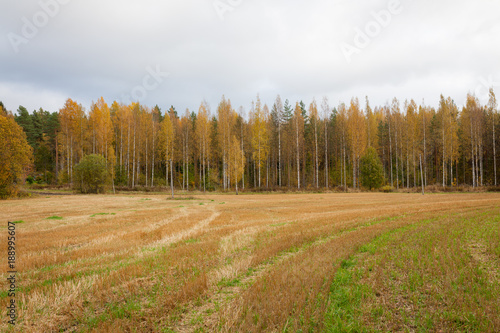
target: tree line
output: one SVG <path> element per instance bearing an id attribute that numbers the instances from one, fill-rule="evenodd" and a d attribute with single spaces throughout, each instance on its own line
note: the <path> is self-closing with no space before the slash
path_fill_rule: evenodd
<path id="1" fill-rule="evenodd" d="M 74 169 L 84 156 L 92 154 L 104 157 L 115 186 L 130 187 L 144 187 L 165 186 L 184 190 L 283 189 L 360 188 L 360 162 L 368 149 L 372 147 L 382 162 L 385 184 L 397 189 L 431 185 L 439 185 L 445 187 L 498 185 L 496 128 L 498 121 L 497 103 L 494 91 L 490 88 L 489 101 L 483 106 L 473 94 L 467 94 L 466 104 L 460 109 L 450 97 L 441 96 L 438 108 L 418 104 L 413 100 L 400 101 L 395 98 L 388 104 L 371 108 L 368 98 L 361 102 L 356 98 L 332 108 L 327 98 L 311 101 L 308 106 L 300 100 L 294 104 L 277 96 L 272 105 L 263 104 L 258 95 L 247 112 L 242 106 L 236 111 L 229 100 L 224 97 L 213 111 L 207 102 L 202 102 L 197 110 L 178 111 L 172 106 L 163 113 L 158 105 L 152 108 L 136 103 L 125 105 L 115 101 L 109 106 L 102 97 L 92 104 L 88 113 L 79 102 L 68 99 L 58 113 L 41 110 L 30 113 L 20 106 L 14 119 L 22 127 L 33 150 L 33 167 L 31 171 L 34 181 L 71 185 L 74 181 Z"/>

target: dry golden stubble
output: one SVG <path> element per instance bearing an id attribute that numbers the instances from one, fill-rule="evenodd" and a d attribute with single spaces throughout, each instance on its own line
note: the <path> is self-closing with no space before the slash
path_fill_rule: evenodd
<path id="1" fill-rule="evenodd" d="M 212 196 L 186 201 L 168 201 L 160 196 L 148 196 L 151 200 L 127 197 L 88 196 L 84 205 L 73 197 L 56 199 L 64 202 L 56 205 L 45 199 L 28 200 L 35 212 L 23 212 L 24 208 L 15 201 L 8 213 L 25 221 L 17 226 L 24 246 L 23 253 L 27 261 L 20 274 L 28 278 L 30 290 L 21 291 L 25 298 L 30 295 L 47 299 L 48 304 L 57 300 L 50 293 L 76 288 L 75 295 L 85 294 L 89 298 L 95 298 L 95 312 L 89 312 L 89 303 L 67 301 L 54 314 L 38 321 L 36 310 L 30 322 L 40 325 L 47 320 L 47 327 L 86 327 L 84 322 L 77 324 L 83 318 L 109 313 L 103 303 L 122 304 L 125 297 L 134 297 L 145 312 L 140 320 L 133 311 L 128 326 L 122 318 L 109 317 L 95 326 L 104 330 L 109 323 L 119 323 L 120 327 L 152 327 L 173 325 L 180 317 L 174 314 L 197 305 L 200 301 L 213 296 L 218 287 L 218 281 L 238 276 L 251 267 L 255 267 L 294 247 L 301 247 L 322 238 L 359 225 L 378 217 L 452 210 L 458 207 L 484 207 L 499 204 L 498 196 L 487 194 L 435 195 L 425 197 L 405 194 L 367 194 L 339 195 L 331 194 L 301 195 Z M 161 312 L 152 310 L 146 306 L 152 297 L 165 306 Z M 45 220 L 52 215 L 63 216 L 64 220 Z M 90 217 L 101 212 L 117 214 Z M 172 255 L 167 258 L 162 253 L 162 248 Z M 160 286 L 160 292 L 152 296 L 156 286 Z M 307 259 L 297 255 L 298 260 L 307 263 Z M 33 311 L 28 303 L 26 315 Z M 169 239 L 166 244 L 158 244 L 163 239 Z"/>

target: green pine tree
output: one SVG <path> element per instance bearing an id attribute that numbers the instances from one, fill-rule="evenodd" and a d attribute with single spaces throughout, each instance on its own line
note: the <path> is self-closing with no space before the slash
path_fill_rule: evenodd
<path id="1" fill-rule="evenodd" d="M 364 156 L 360 159 L 360 176 L 361 184 L 371 190 L 380 188 L 384 181 L 384 175 L 383 166 L 378 155 L 376 151 L 373 147 L 369 147 L 366 152 Z"/>

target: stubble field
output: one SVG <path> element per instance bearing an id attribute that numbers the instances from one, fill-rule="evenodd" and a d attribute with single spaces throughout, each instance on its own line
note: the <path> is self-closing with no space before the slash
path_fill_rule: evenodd
<path id="1" fill-rule="evenodd" d="M 0 252 L 0 263 L 3 286 L 0 291 L 1 331 L 44 332 L 204 332 L 388 331 L 499 332 L 500 325 L 500 195 L 487 193 L 418 195 L 414 194 L 357 194 L 196 195 L 169 201 L 165 195 L 57 196 L 0 202 Z M 7 292 L 7 221 L 16 221 L 17 283 L 17 325 L 7 325 L 6 307 L 10 299 Z"/>

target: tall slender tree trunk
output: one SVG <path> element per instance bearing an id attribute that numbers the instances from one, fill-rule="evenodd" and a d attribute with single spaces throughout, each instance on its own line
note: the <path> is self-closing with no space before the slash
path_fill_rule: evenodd
<path id="1" fill-rule="evenodd" d="M 278 150 L 278 175 L 279 187 L 283 186 L 282 185 L 281 172 L 281 121 L 279 118 L 278 129 L 278 141 L 279 145 Z"/>
<path id="2" fill-rule="evenodd" d="M 141 166 L 140 161 L 141 163 L 141 157 L 139 153 L 138 156 L 137 161 L 137 165 L 136 172 L 137 170 L 136 181 L 137 179 L 136 183 L 139 187 L 141 185 L 140 182 L 140 174 Z"/>
<path id="3" fill-rule="evenodd" d="M 406 157 L 407 159 L 407 168 L 406 172 L 407 176 L 407 189 L 409 189 L 410 179 L 410 175 L 409 156 L 408 151 L 409 153 L 408 139 L 407 141 Z"/>
<path id="4" fill-rule="evenodd" d="M 480 186 L 479 181 L 479 176 L 480 172 L 479 167 L 479 145 L 476 141 L 476 186 L 478 187 Z"/>
<path id="5" fill-rule="evenodd" d="M 343 164 L 344 182 L 344 190 L 347 191 L 347 177 L 346 170 L 347 172 L 346 159 L 346 153 L 345 140 L 345 136 L 344 137 L 343 142 L 344 140 L 343 151 Z M 343 135 L 344 135 L 346 134 L 344 132 Z"/>
<path id="6" fill-rule="evenodd" d="M 257 188 L 257 179 L 256 164 L 255 159 L 253 159 L 253 170 L 254 168 L 253 172 L 254 184 L 254 188 Z"/>
<path id="7" fill-rule="evenodd" d="M 67 171 L 68 181 L 70 178 L 70 142 L 68 134 L 68 129 L 66 127 L 66 159 L 67 167 L 66 165 Z"/>
<path id="8" fill-rule="evenodd" d="M 130 186 L 130 119 L 128 125 L 128 130 L 127 155 L 127 186 Z"/>
<path id="9" fill-rule="evenodd" d="M 417 185 L 416 165 L 415 154 L 415 146 L 414 139 L 412 139 L 412 148 L 413 170 L 414 180 L 413 187 L 416 187 Z"/>
<path id="10" fill-rule="evenodd" d="M 444 118 L 443 121 L 443 129 L 442 134 L 443 144 L 443 148 L 442 165 L 442 183 L 443 189 L 445 186 L 445 146 L 445 137 L 444 122 Z"/>
<path id="11" fill-rule="evenodd" d="M 484 172 L 483 165 L 483 147 L 482 140 L 483 139 L 479 138 L 479 152 L 480 168 L 481 186 L 484 186 L 484 175 L 483 170 Z M 478 135 L 479 137 L 479 134 Z"/>
<path id="12" fill-rule="evenodd" d="M 399 189 L 399 167 L 398 144 L 398 134 L 397 127 L 396 125 L 395 132 L 395 144 L 396 152 L 395 150 L 396 162 L 396 188 Z"/>
<path id="13" fill-rule="evenodd" d="M 325 120 L 325 186 L 327 190 L 329 187 L 329 167 L 328 148 L 328 121 L 326 117 Z"/>
<path id="14" fill-rule="evenodd" d="M 318 149 L 318 144 L 317 125 L 317 119 L 315 119 L 315 164 L 316 188 L 320 187 L 319 186 L 319 168 Z"/>
<path id="15" fill-rule="evenodd" d="M 497 171 L 496 152 L 496 143 L 495 124 L 495 120 L 496 114 L 494 110 L 492 110 L 493 114 L 492 112 L 493 134 L 493 148 L 494 166 L 494 185 L 497 186 Z"/>
<path id="16" fill-rule="evenodd" d="M 266 188 L 269 188 L 269 158 L 268 156 L 267 161 L 266 166 L 267 164 L 266 171 L 267 169 L 266 174 Z"/>
<path id="17" fill-rule="evenodd" d="M 454 164 L 453 157 L 453 134 L 452 121 L 452 117 L 450 114 L 450 153 L 449 151 L 450 157 L 450 184 L 452 188 L 454 186 L 453 171 L 453 162 Z"/>
<path id="18" fill-rule="evenodd" d="M 343 186 L 344 186 L 344 172 L 343 155 L 343 149 L 344 145 L 343 140 L 343 136 L 341 140 L 340 155 L 340 177 L 341 177 L 340 181 L 340 185 Z M 337 161 L 338 163 L 338 158 Z"/>
<path id="19" fill-rule="evenodd" d="M 297 159 L 297 184 L 299 190 L 300 188 L 300 159 L 299 140 L 299 128 L 298 119 L 296 119 L 296 141 Z"/>
<path id="20" fill-rule="evenodd" d="M 122 176 L 123 174 L 123 125 L 124 124 L 120 123 L 120 170 Z"/>
<path id="21" fill-rule="evenodd" d="M 155 130 L 154 119 L 153 122 L 153 140 L 152 145 L 153 143 L 152 160 L 151 177 L 151 187 L 155 186 L 154 185 L 154 180 L 155 162 Z"/>
<path id="22" fill-rule="evenodd" d="M 353 161 L 352 165 L 353 169 L 353 189 L 356 189 L 356 158 L 353 152 Z"/>
<path id="23" fill-rule="evenodd" d="M 238 173 L 236 159 L 237 161 L 237 154 L 233 154 L 235 155 L 235 183 L 236 195 L 240 194 L 238 192 Z"/>
<path id="24" fill-rule="evenodd" d="M 402 188 L 404 188 L 405 184 L 404 185 L 405 180 L 404 169 L 404 161 L 403 142 L 403 136 L 401 130 L 402 132 L 401 126 L 400 129 L 400 147 L 401 165 L 401 173 L 402 179 L 401 177 L 402 184 Z"/>
<path id="25" fill-rule="evenodd" d="M 56 163 L 55 168 L 55 176 L 56 184 L 58 184 L 59 176 L 58 178 L 59 172 L 59 158 L 58 141 L 58 133 L 56 130 L 55 135 L 55 148 L 56 152 L 55 163 Z"/>
<path id="26" fill-rule="evenodd" d="M 472 186 L 473 188 L 476 187 L 476 174 L 474 156 L 474 138 L 472 134 L 472 118 L 470 121 L 470 142 L 471 148 L 470 153 L 471 151 L 472 172 Z"/>
<path id="27" fill-rule="evenodd" d="M 133 158 L 132 165 L 133 163 L 132 178 L 132 186 L 134 189 L 135 185 L 135 168 L 136 162 L 135 164 L 136 158 L 136 132 L 135 123 L 134 125 L 134 129 L 133 146 Z"/>
<path id="28" fill-rule="evenodd" d="M 174 192 L 173 175 L 173 162 L 171 158 L 170 161 L 170 174 L 171 178 L 170 179 L 171 192 L 172 200 L 174 197 Z"/>
<path id="29" fill-rule="evenodd" d="M 244 144 L 243 137 L 244 139 L 243 132 L 243 122 L 241 122 L 240 130 L 241 144 L 241 152 L 242 162 L 244 159 Z M 244 191 L 245 187 L 245 173 L 246 165 L 244 169 L 243 168 L 242 181 L 242 188 Z"/>
<path id="30" fill-rule="evenodd" d="M 169 167 L 168 150 L 168 139 L 167 142 L 165 153 L 165 179 L 166 183 L 165 183 L 168 188 L 169 183 L 168 180 L 169 173 L 168 171 Z"/>
<path id="31" fill-rule="evenodd" d="M 146 139 L 145 160 L 145 185 L 147 188 L 148 184 L 148 140 L 147 133 L 145 133 L 146 135 Z"/>
<path id="32" fill-rule="evenodd" d="M 71 137 L 71 166 L 70 171 L 71 169 L 71 174 L 70 181 L 71 179 L 71 184 L 73 184 L 73 166 L 74 162 L 73 151 L 73 137 Z"/>
<path id="33" fill-rule="evenodd" d="M 260 134 L 259 132 L 259 137 L 258 154 L 258 180 L 259 190 L 261 187 L 261 170 L 262 168 L 261 163 L 261 153 L 260 138 Z"/>
<path id="34" fill-rule="evenodd" d="M 390 157 L 390 171 L 391 183 L 391 187 L 394 187 L 393 183 L 393 164 L 392 145 L 392 140 L 391 129 L 391 125 L 390 118 L 388 119 L 389 135 L 389 139 Z"/>
<path id="35" fill-rule="evenodd" d="M 425 193 L 425 189 L 424 191 L 425 188 L 423 172 L 422 167 L 422 157 L 420 154 L 420 169 L 421 179 L 422 191 L 422 195 L 426 194 Z"/>
<path id="36" fill-rule="evenodd" d="M 287 156 L 287 170 L 288 178 L 287 187 L 289 188 L 291 185 L 291 173 L 292 163 L 290 159 L 290 156 Z M 289 151 L 288 152 L 289 154 Z"/>
<path id="37" fill-rule="evenodd" d="M 422 116 L 423 122 L 423 132 L 424 136 L 423 149 L 424 155 L 423 159 L 424 165 L 424 174 L 425 186 L 427 186 L 427 172 L 426 147 L 426 135 L 425 116 L 425 111 L 423 111 L 423 118 Z"/>

